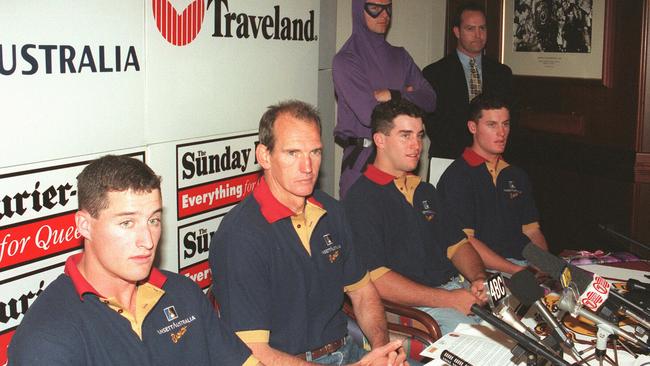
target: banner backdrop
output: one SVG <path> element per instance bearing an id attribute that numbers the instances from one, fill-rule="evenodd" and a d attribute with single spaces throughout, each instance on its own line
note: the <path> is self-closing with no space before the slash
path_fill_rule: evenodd
<path id="1" fill-rule="evenodd" d="M 189 276 L 205 289 L 212 282 L 206 258 L 209 240 L 227 211 L 251 192 L 257 180 L 259 166 L 255 160 L 257 122 L 268 105 L 287 99 L 299 99 L 316 105 L 318 81 L 319 0 L 280 0 L 272 2 L 249 0 L 141 0 L 87 1 L 59 0 L 43 1 L 3 0 L 0 4 L 0 83 L 3 93 L 0 102 L 0 130 L 3 137 L 3 152 L 0 156 L 0 366 L 6 363 L 6 348 L 17 325 L 40 292 L 62 271 L 65 258 L 81 249 L 81 239 L 74 226 L 74 212 L 77 208 L 75 177 L 91 159 L 110 153 L 129 153 L 145 160 L 163 178 L 164 232 L 158 249 L 158 266 Z"/>
<path id="2" fill-rule="evenodd" d="M 202 138 L 149 145 L 147 154 L 148 164 L 162 177 L 163 209 L 163 233 L 158 256 L 159 267 L 183 274 L 191 278 L 205 289 L 211 284 L 211 274 L 207 263 L 210 238 L 217 229 L 222 217 L 235 205 L 251 193 L 258 179 L 260 168 L 255 157 L 255 148 L 258 142 L 257 131 L 250 131 L 246 133 L 210 136 Z"/>

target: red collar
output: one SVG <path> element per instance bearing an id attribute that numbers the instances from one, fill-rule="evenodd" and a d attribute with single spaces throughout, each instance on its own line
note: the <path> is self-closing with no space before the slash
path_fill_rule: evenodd
<path id="1" fill-rule="evenodd" d="M 78 264 L 84 253 L 78 253 L 68 257 L 65 264 L 64 273 L 70 277 L 81 301 L 83 301 L 83 294 L 90 293 L 96 295 L 97 297 L 104 298 L 98 292 L 84 277 L 78 269 Z M 159 288 L 162 288 L 167 279 L 165 275 L 155 268 L 152 268 L 147 282 Z"/>
<path id="2" fill-rule="evenodd" d="M 376 167 L 374 164 L 369 164 L 364 174 L 371 181 L 380 185 L 385 185 L 391 183 L 396 177 L 385 172 Z"/>
<path id="3" fill-rule="evenodd" d="M 253 190 L 253 196 L 260 206 L 261 213 L 269 223 L 273 223 L 282 219 L 293 216 L 295 213 L 275 198 L 263 176 Z M 306 199 L 307 201 L 317 206 L 323 208 L 322 204 L 311 196 Z"/>
<path id="4" fill-rule="evenodd" d="M 470 148 L 465 148 L 465 149 L 462 155 L 463 159 L 472 167 L 476 167 L 488 161 L 488 160 L 478 154 Z"/>

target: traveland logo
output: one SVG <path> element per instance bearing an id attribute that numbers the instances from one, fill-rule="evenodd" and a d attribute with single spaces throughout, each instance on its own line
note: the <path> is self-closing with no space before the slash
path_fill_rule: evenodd
<path id="1" fill-rule="evenodd" d="M 176 46 L 184 46 L 194 41 L 202 28 L 206 11 L 212 11 L 214 15 L 212 37 L 218 38 L 257 39 L 292 41 L 314 41 L 319 39 L 314 30 L 314 10 L 310 10 L 305 18 L 291 18 L 283 15 L 281 7 L 277 5 L 273 6 L 273 14 L 260 15 L 241 12 L 231 11 L 228 0 L 206 0 L 193 0 L 181 12 L 168 0 L 152 0 L 153 13 L 157 28 L 165 40 Z"/>

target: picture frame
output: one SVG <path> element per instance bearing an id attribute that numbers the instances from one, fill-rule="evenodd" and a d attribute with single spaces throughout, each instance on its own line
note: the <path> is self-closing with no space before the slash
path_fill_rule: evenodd
<path id="1" fill-rule="evenodd" d="M 601 80 L 605 86 L 610 86 L 611 62 L 610 52 L 612 40 L 609 22 L 611 18 L 611 0 L 502 0 L 500 57 L 501 62 L 511 67 L 514 75 L 523 76 L 567 78 Z"/>

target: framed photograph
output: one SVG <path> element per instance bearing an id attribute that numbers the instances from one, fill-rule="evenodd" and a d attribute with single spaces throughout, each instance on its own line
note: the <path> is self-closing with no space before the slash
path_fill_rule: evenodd
<path id="1" fill-rule="evenodd" d="M 606 43 L 606 0 L 502 0 L 501 58 L 503 63 L 511 67 L 515 75 L 572 78 L 605 80 L 604 71 Z"/>

